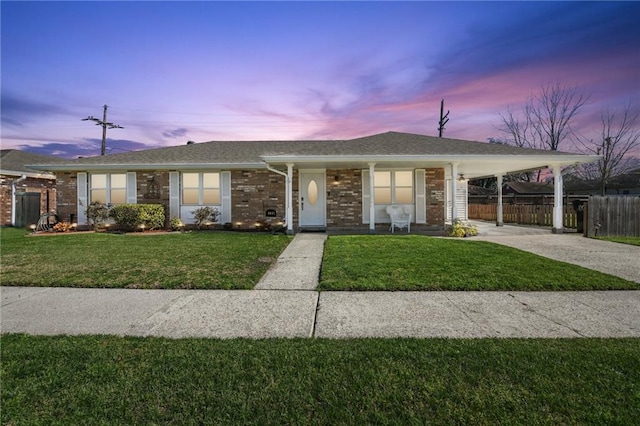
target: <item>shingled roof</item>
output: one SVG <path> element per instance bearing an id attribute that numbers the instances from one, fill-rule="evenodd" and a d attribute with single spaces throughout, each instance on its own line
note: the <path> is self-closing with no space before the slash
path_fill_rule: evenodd
<path id="1" fill-rule="evenodd" d="M 57 164 L 50 169 L 61 170 L 65 168 L 76 169 L 80 166 L 141 166 L 202 165 L 207 164 L 230 165 L 241 165 L 245 166 L 261 164 L 268 158 L 319 158 L 404 156 L 410 157 L 449 156 L 486 156 L 505 155 L 522 156 L 549 155 L 561 157 L 574 154 L 522 148 L 504 145 L 395 132 L 387 133 L 347 140 L 258 141 L 214 141 L 100 156 L 68 160 L 63 164 Z M 38 162 L 39 167 L 54 164 Z"/>
<path id="2" fill-rule="evenodd" d="M 457 173 L 468 178 L 474 178 L 544 168 L 551 165 L 560 166 L 595 160 L 600 157 L 551 151 L 527 149 L 504 145 L 395 132 L 388 132 L 365 137 L 344 140 L 258 141 L 215 141 L 101 156 L 68 160 L 63 163 L 39 163 L 32 166 L 37 169 L 51 171 L 147 170 L 230 169 L 265 168 L 269 165 L 282 167 L 289 163 L 298 168 L 365 168 L 373 164 L 378 168 L 417 168 L 458 166 Z"/>
<path id="3" fill-rule="evenodd" d="M 69 161 L 64 159 L 47 155 L 35 154 L 30 152 L 14 149 L 7 149 L 3 150 L 0 150 L 0 174 L 16 176 L 25 175 L 32 177 L 40 177 L 48 179 L 54 178 L 54 175 L 43 175 L 41 171 L 26 166 L 30 164 L 43 163 L 59 163 Z"/>

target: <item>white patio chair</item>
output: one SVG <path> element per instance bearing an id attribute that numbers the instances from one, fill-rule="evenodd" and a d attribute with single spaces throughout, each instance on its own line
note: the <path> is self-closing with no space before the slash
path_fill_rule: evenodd
<path id="1" fill-rule="evenodd" d="M 411 213 L 409 213 L 405 207 L 397 205 L 390 205 L 386 207 L 386 211 L 389 215 L 391 219 L 390 229 L 393 234 L 396 227 L 397 228 L 402 229 L 406 227 L 407 229 L 407 233 L 410 233 L 410 225 L 412 217 Z"/>

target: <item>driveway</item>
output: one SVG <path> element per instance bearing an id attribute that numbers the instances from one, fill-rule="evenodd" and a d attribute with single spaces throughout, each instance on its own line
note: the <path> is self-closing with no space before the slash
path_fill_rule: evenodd
<path id="1" fill-rule="evenodd" d="M 472 240 L 487 241 L 512 247 L 564 262 L 570 263 L 623 278 L 640 284 L 640 247 L 631 245 L 616 243 L 584 237 L 580 234 L 574 233 L 553 234 L 549 229 L 525 226 L 505 225 L 497 228 L 493 223 L 486 222 L 472 221 L 478 227 L 479 235 Z"/>

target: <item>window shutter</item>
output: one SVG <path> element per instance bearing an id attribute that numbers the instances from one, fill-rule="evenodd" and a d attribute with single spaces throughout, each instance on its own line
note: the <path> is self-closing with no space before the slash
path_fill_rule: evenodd
<path id="1" fill-rule="evenodd" d="M 78 225 L 83 225 L 87 224 L 86 209 L 88 205 L 87 188 L 87 173 L 83 172 L 79 172 L 77 175 L 77 221 Z"/>
<path id="2" fill-rule="evenodd" d="M 137 204 L 137 191 L 136 172 L 127 172 L 126 181 L 126 202 L 129 204 Z"/>
<path id="3" fill-rule="evenodd" d="M 220 172 L 221 198 L 221 213 L 220 222 L 224 224 L 232 221 L 231 202 L 231 172 L 227 171 Z"/>
<path id="4" fill-rule="evenodd" d="M 425 178 L 425 169 L 415 169 L 415 222 L 421 224 L 426 224 L 426 200 L 425 193 L 426 195 Z"/>
<path id="5" fill-rule="evenodd" d="M 369 174 L 370 174 L 368 169 L 362 169 L 362 212 L 363 224 L 370 224 L 370 179 Z"/>
<path id="6" fill-rule="evenodd" d="M 459 219 L 466 220 L 468 219 L 467 213 L 468 195 L 468 184 L 465 180 L 464 182 L 458 182 L 457 186 L 456 205 Z"/>
<path id="7" fill-rule="evenodd" d="M 179 176 L 179 172 L 173 171 L 169 173 L 169 215 L 171 219 L 175 217 L 182 219 L 180 216 L 180 193 Z"/>

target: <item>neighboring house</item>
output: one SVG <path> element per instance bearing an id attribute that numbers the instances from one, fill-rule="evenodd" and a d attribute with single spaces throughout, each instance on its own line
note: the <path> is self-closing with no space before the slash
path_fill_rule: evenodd
<path id="1" fill-rule="evenodd" d="M 19 227 L 24 227 L 32 224 L 36 224 L 41 214 L 56 211 L 56 179 L 53 173 L 43 172 L 26 166 L 30 164 L 39 163 L 56 163 L 62 160 L 58 157 L 46 156 L 13 149 L 0 150 L 0 225 L 5 226 L 11 225 Z"/>
<path id="2" fill-rule="evenodd" d="M 640 169 L 636 169 L 627 173 L 611 178 L 606 187 L 606 195 L 640 195 Z M 566 183 L 565 190 L 569 195 L 601 195 L 601 185 L 599 181 L 586 181 L 576 179 Z"/>
<path id="3" fill-rule="evenodd" d="M 346 140 L 280 141 L 216 141 L 72 160 L 60 164 L 41 162 L 32 166 L 55 174 L 58 190 L 58 213 L 62 220 L 84 224 L 86 206 L 93 201 L 115 204 L 126 203 L 159 203 L 165 206 L 167 222 L 175 216 L 190 224 L 193 220 L 193 211 L 200 206 L 213 206 L 221 211 L 219 223 L 238 228 L 250 228 L 260 223 L 286 222 L 288 232 L 307 229 L 346 228 L 374 231 L 378 223 L 381 228 L 390 221 L 385 206 L 396 204 L 404 206 L 412 212 L 412 229 L 443 230 L 446 220 L 464 216 L 466 209 L 466 180 L 472 178 L 503 175 L 533 168 L 552 167 L 556 174 L 566 165 L 595 160 L 599 157 L 519 148 L 510 146 L 393 132 Z M 458 202 L 453 202 L 452 194 L 459 194 Z"/>

